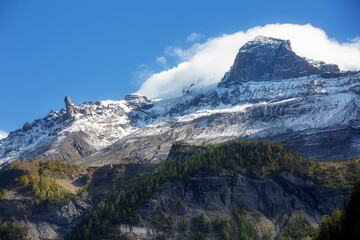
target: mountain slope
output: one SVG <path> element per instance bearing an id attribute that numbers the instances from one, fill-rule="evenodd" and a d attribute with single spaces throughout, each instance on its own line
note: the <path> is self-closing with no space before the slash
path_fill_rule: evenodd
<path id="1" fill-rule="evenodd" d="M 66 108 L 59 111 L 51 111 L 45 118 L 36 120 L 32 123 L 28 123 L 24 124 L 23 128 L 10 133 L 7 138 L 0 140 L 0 164 L 12 159 L 23 157 L 27 159 L 42 156 L 42 158 L 55 158 L 63 160 L 74 161 L 89 155 L 109 145 L 139 128 L 131 125 L 127 114 L 137 108 L 149 101 L 144 97 L 133 97 L 129 96 L 127 100 L 113 101 L 99 101 L 95 103 L 85 103 L 75 106 L 69 97 L 65 97 Z"/>
<path id="2" fill-rule="evenodd" d="M 234 208 L 239 207 L 246 212 L 245 218 L 250 218 L 262 236 L 270 230 L 275 237 L 286 222 L 289 216 L 302 214 L 313 224 L 319 223 L 323 214 L 329 214 L 333 208 L 343 209 L 349 199 L 351 187 L 359 176 L 360 170 L 360 159 L 340 162 L 318 162 L 304 159 L 278 144 L 262 141 L 231 141 L 218 145 L 191 146 L 182 142 L 174 144 L 166 161 L 155 169 L 154 164 L 112 164 L 97 168 L 74 164 L 62 163 L 58 161 L 24 161 L 12 163 L 0 170 L 0 190 L 7 190 L 0 198 L 0 214 L 2 223 L 17 221 L 29 229 L 29 239 L 63 239 L 65 235 L 84 219 L 83 223 L 92 218 L 91 227 L 87 227 L 92 234 L 102 239 L 107 233 L 115 231 L 110 225 L 117 223 L 123 233 L 129 232 L 138 239 L 152 239 L 154 233 L 164 233 L 168 236 L 181 235 L 187 239 L 192 233 L 188 227 L 185 231 L 179 231 L 180 222 L 185 218 L 190 226 L 190 220 L 203 213 L 207 219 L 215 220 L 217 216 L 232 218 Z M 63 199 L 58 199 L 52 190 L 54 186 L 59 185 L 68 191 Z M 85 234 L 85 228 L 75 234 Z M 171 224 L 175 231 L 168 231 Z M 104 203 L 98 204 L 102 199 L 107 199 Z M 99 212 L 94 214 L 92 208 Z M 40 185 L 40 193 L 36 190 Z"/>
<path id="3" fill-rule="evenodd" d="M 173 141 L 185 140 L 191 143 L 206 142 L 218 143 L 233 138 L 264 138 L 280 142 L 306 157 L 311 157 L 317 160 L 348 158 L 360 155 L 359 114 L 360 72 L 339 72 L 338 66 L 314 61 L 297 56 L 291 49 L 289 41 L 260 36 L 241 47 L 232 67 L 219 84 L 200 89 L 193 84 L 179 97 L 170 99 L 150 100 L 135 93 L 126 96 L 124 100 L 114 101 L 99 101 L 95 103 L 83 103 L 78 106 L 74 105 L 68 97 L 65 98 L 66 109 L 51 112 L 46 117 L 24 125 L 22 129 L 11 132 L 7 138 L 0 141 L 0 164 L 19 158 L 56 159 L 98 165 L 119 161 L 141 161 L 157 163 L 166 157 Z"/>
<path id="4" fill-rule="evenodd" d="M 261 237 L 270 231 L 272 236 L 276 236 L 284 225 L 290 216 L 303 214 L 312 224 L 320 223 L 322 215 L 331 212 L 333 208 L 343 209 L 346 205 L 350 195 L 350 189 L 342 186 L 345 182 L 354 185 L 354 180 L 344 180 L 350 175 L 359 176 L 359 167 L 357 159 L 357 168 L 345 167 L 343 171 L 331 162 L 320 163 L 304 159 L 285 148 L 281 145 L 263 141 L 230 141 L 219 145 L 211 145 L 193 146 L 182 143 L 174 144 L 167 160 L 147 176 L 142 176 L 113 193 L 111 197 L 99 204 L 83 218 L 81 222 L 70 234 L 69 239 L 101 239 L 119 234 L 119 230 L 123 233 L 129 233 L 137 239 L 153 239 L 154 235 L 164 234 L 167 239 L 176 239 L 180 237 L 190 240 L 194 233 L 193 229 L 188 227 L 182 228 L 180 222 L 190 223 L 194 218 L 202 214 L 213 224 L 218 215 L 224 218 L 231 219 L 236 208 L 242 208 L 255 225 Z M 216 239 L 213 230 L 207 232 L 209 239 Z M 351 164 L 351 160 L 340 164 Z M 336 174 L 342 172 L 341 176 Z"/>

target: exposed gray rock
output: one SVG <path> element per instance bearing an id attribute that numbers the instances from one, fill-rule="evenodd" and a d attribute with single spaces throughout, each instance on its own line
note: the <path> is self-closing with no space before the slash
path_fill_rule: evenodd
<path id="1" fill-rule="evenodd" d="M 360 71 L 348 71 L 344 72 L 326 72 L 322 74 L 321 75 L 322 78 L 327 78 L 325 79 L 332 78 L 336 78 L 350 76 L 355 75 L 359 73 L 360 73 Z"/>
<path id="2" fill-rule="evenodd" d="M 22 128 L 22 132 L 25 132 L 32 129 L 31 123 L 30 122 L 26 122 L 23 126 Z"/>
<path id="3" fill-rule="evenodd" d="M 126 95 L 124 99 L 132 110 L 128 115 L 132 122 L 135 122 L 141 118 L 139 115 L 141 115 L 138 110 L 143 111 L 141 110 L 146 110 L 153 107 L 153 102 L 146 97 L 138 94 L 136 93 L 132 93 L 127 95 Z"/>
<path id="4" fill-rule="evenodd" d="M 86 116 L 93 116 L 94 112 L 94 108 L 92 104 L 86 104 L 89 105 L 84 108 L 79 111 Z"/>
<path id="5" fill-rule="evenodd" d="M 75 115 L 77 112 L 75 105 L 73 104 L 70 98 L 71 97 L 66 96 L 64 100 L 65 101 L 66 109 L 66 113 L 69 119 L 73 119 Z"/>
<path id="6" fill-rule="evenodd" d="M 331 213 L 334 208 L 344 209 L 350 197 L 351 191 L 348 189 L 330 189 L 318 186 L 307 180 L 286 172 L 276 177 L 258 178 L 249 174 L 240 172 L 231 173 L 224 170 L 221 174 L 195 174 L 191 176 L 186 180 L 165 184 L 159 192 L 155 193 L 151 199 L 139 210 L 142 226 L 153 227 L 153 216 L 156 209 L 161 209 L 166 216 L 172 216 L 175 232 L 170 232 L 164 231 L 168 238 L 178 237 L 176 235 L 180 220 L 186 218 L 189 224 L 192 217 L 203 214 L 213 222 L 218 215 L 232 218 L 232 214 L 235 207 L 241 206 L 247 211 L 249 216 L 253 215 L 254 218 L 261 219 L 258 222 L 254 221 L 257 226 L 264 222 L 273 230 L 273 236 L 277 235 L 290 216 L 301 214 L 314 224 L 319 224 L 323 215 Z M 191 234 L 189 230 L 185 231 L 185 238 L 190 238 Z M 268 228 L 262 230 L 258 227 L 263 234 Z M 210 239 L 216 239 L 215 236 L 210 236 Z"/>
<path id="7" fill-rule="evenodd" d="M 332 128 L 313 129 L 309 129 L 302 131 L 291 132 L 268 138 L 269 140 L 283 143 L 287 147 L 299 153 L 306 158 L 311 158 L 314 160 L 322 161 L 327 160 L 337 160 L 354 158 L 360 155 L 360 148 L 358 147 L 360 142 L 360 134 L 350 126 L 352 125 L 350 124 L 345 125 Z"/>
<path id="8" fill-rule="evenodd" d="M 77 200 L 73 200 L 68 204 L 62 206 L 54 205 L 41 205 L 36 203 L 34 199 L 29 198 L 21 199 L 10 199 L 12 200 L 4 199 L 0 200 L 0 212 L 3 219 L 15 219 L 28 227 L 29 231 L 30 239 L 63 239 L 68 231 L 78 222 L 80 218 L 90 207 L 90 205 L 84 202 Z"/>
<path id="9" fill-rule="evenodd" d="M 329 65 L 322 62 L 316 62 L 316 67 L 304 58 L 298 56 L 292 51 L 289 40 L 284 40 L 260 36 L 241 47 L 236 57 L 232 68 L 229 77 L 225 78 L 219 83 L 219 87 L 227 87 L 249 81 L 269 81 L 273 79 L 285 79 L 294 78 L 327 72 L 338 72 L 340 71 L 337 65 Z"/>
<path id="10" fill-rule="evenodd" d="M 91 137 L 82 131 L 78 131 L 70 134 L 66 137 L 66 139 L 56 146 L 56 153 L 49 155 L 45 152 L 44 154 L 39 154 L 38 159 L 48 160 L 52 159 L 56 160 L 57 159 L 65 160 L 71 162 L 77 161 L 92 154 L 96 152 L 96 149 L 87 142 L 87 138 Z"/>
<path id="11" fill-rule="evenodd" d="M 153 239 L 153 236 L 157 235 L 162 234 L 162 231 L 156 230 L 158 229 L 143 227 L 139 226 L 135 226 L 122 224 L 118 228 L 119 231 L 124 234 L 128 234 L 132 236 L 136 237 L 136 239 Z"/>

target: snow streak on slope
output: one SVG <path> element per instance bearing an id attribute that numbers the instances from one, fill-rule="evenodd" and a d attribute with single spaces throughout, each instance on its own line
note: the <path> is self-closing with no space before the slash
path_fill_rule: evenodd
<path id="1" fill-rule="evenodd" d="M 89 103 L 82 104 L 76 107 L 77 112 L 72 120 L 67 117 L 65 109 L 58 111 L 51 111 L 48 116 L 42 119 L 38 119 L 31 123 L 25 124 L 23 128 L 10 133 L 8 137 L 0 141 L 0 157 L 1 155 L 0 165 L 10 160 L 18 158 L 22 155 L 25 157 L 40 154 L 47 151 L 48 154 L 54 153 L 58 151 L 58 146 L 72 133 L 82 131 L 88 136 L 86 140 L 96 151 L 110 145 L 119 139 L 138 129 L 137 127 L 131 126 L 127 114 L 134 109 L 134 102 L 124 101 L 126 100 L 114 101 L 99 101 L 95 104 Z M 85 109 L 89 109 L 90 107 L 94 110 L 90 113 L 86 113 Z"/>
<path id="2" fill-rule="evenodd" d="M 50 156 L 59 152 L 59 147 L 72 133 L 81 132 L 86 134 L 85 141 L 96 151 L 102 150 L 124 138 L 139 138 L 156 136 L 169 132 L 176 133 L 178 137 L 171 140 L 181 140 L 180 137 L 186 140 L 219 142 L 229 138 L 240 137 L 270 137 L 290 131 L 298 131 L 343 125 L 354 119 L 358 119 L 358 111 L 360 104 L 360 74 L 335 78 L 324 78 L 315 75 L 306 77 L 258 82 L 248 82 L 229 88 L 220 88 L 212 86 L 202 90 L 192 90 L 185 92 L 183 96 L 177 98 L 151 101 L 141 96 L 133 94 L 120 101 L 99 101 L 95 104 L 87 103 L 76 106 L 77 112 L 72 120 L 68 118 L 64 109 L 60 111 L 51 111 L 47 117 L 36 120 L 30 124 L 25 124 L 22 130 L 18 130 L 9 134 L 7 138 L 0 141 L 0 148 L 1 164 L 9 160 L 15 159 L 21 156 L 27 158 L 45 153 Z M 93 109 L 89 113 L 86 109 Z"/>
<path id="3" fill-rule="evenodd" d="M 89 137 L 90 144 L 98 150 L 110 145 L 117 140 L 129 134 L 138 128 L 131 126 L 127 115 L 131 110 L 131 109 L 124 100 L 116 101 L 106 100 L 108 101 L 99 101 L 94 105 L 94 112 L 90 115 L 86 116 L 83 114 L 79 113 L 76 115 L 76 119 L 71 126 L 64 130 L 60 136 L 59 141 L 67 135 L 72 132 L 82 131 L 88 134 L 90 138 Z M 84 104 L 79 106 L 80 111 L 86 108 L 88 104 Z"/>
<path id="4" fill-rule="evenodd" d="M 154 119 L 160 120 L 166 118 L 190 115 L 182 119 L 194 118 L 220 112 L 233 112 L 242 110 L 255 104 L 266 104 L 274 102 L 288 101 L 293 99 L 314 96 L 323 96 L 332 95 L 338 93 L 346 93 L 342 98 L 351 99 L 353 94 L 360 90 L 360 74 L 347 77 L 333 78 L 326 79 L 316 75 L 304 77 L 288 79 L 257 82 L 246 82 L 230 88 L 218 88 L 213 85 L 202 90 L 195 90 L 187 92 L 181 97 L 170 99 L 158 100 L 153 103 L 153 107 L 143 111 L 138 120 L 140 126 L 148 125 Z"/>

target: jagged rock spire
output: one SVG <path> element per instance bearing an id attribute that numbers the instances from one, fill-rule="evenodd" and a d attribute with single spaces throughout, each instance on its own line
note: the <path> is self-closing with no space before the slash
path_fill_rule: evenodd
<path id="1" fill-rule="evenodd" d="M 74 117 L 77 112 L 75 105 L 73 104 L 71 99 L 69 98 L 71 97 L 66 96 L 64 100 L 65 101 L 66 109 L 66 113 L 68 118 L 70 119 L 74 118 Z"/>

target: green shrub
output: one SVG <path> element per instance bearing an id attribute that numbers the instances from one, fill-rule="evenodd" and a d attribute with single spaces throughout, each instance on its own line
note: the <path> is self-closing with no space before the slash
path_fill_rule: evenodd
<path id="1" fill-rule="evenodd" d="M 217 235 L 219 240 L 236 240 L 237 238 L 237 233 L 235 225 L 230 221 L 226 219 L 221 219 L 218 215 L 213 225 L 214 230 Z"/>
<path id="2" fill-rule="evenodd" d="M 334 210 L 331 215 L 332 216 L 327 215 L 323 216 L 323 218 L 318 230 L 315 240 L 330 240 L 341 239 L 345 240 L 360 239 L 360 180 L 354 187 L 352 195 L 350 200 L 345 210 L 344 211 Z"/>
<path id="3" fill-rule="evenodd" d="M 156 228 L 164 230 L 168 230 L 169 231 L 173 230 L 173 224 L 172 217 L 170 216 L 166 217 L 160 208 L 153 214 L 152 219 L 153 223 L 155 227 Z"/>
<path id="4" fill-rule="evenodd" d="M 47 170 L 51 171 L 52 172 L 56 172 L 70 174 L 75 172 L 78 168 L 79 167 L 75 164 L 63 163 L 58 160 L 52 161 L 54 160 L 47 160 L 49 161 L 40 162 L 40 171 Z"/>
<path id="5" fill-rule="evenodd" d="M 244 212 L 241 208 L 235 208 L 234 213 L 235 220 L 238 228 L 238 239 L 245 240 L 260 240 L 260 238 L 254 226 L 246 216 Z"/>
<path id="6" fill-rule="evenodd" d="M 182 233 L 183 232 L 187 230 L 187 220 L 188 219 L 184 218 L 180 221 L 179 228 L 179 229 Z"/>
<path id="7" fill-rule="evenodd" d="M 1 189 L 0 194 L 0 198 L 6 197 L 7 195 L 8 190 L 4 188 L 5 189 Z"/>
<path id="8" fill-rule="evenodd" d="M 205 239 L 206 236 L 209 232 L 210 234 L 210 222 L 205 218 L 206 217 L 202 214 L 191 219 L 191 221 L 190 228 L 193 235 L 193 239 L 196 240 L 201 240 Z"/>
<path id="9" fill-rule="evenodd" d="M 315 236 L 316 231 L 315 229 L 308 220 L 301 215 L 299 216 L 295 216 L 290 218 L 286 225 L 284 226 L 279 235 L 277 239 L 280 240 L 300 240 L 306 238 L 311 238 Z"/>
<path id="10" fill-rule="evenodd" d="M 18 240 L 22 239 L 27 235 L 28 231 L 29 230 L 25 227 L 23 227 L 17 222 L 11 222 L 13 223 L 8 222 L 4 222 L 0 224 L 0 240 Z"/>
<path id="11" fill-rule="evenodd" d="M 17 181 L 24 187 L 30 190 L 31 192 L 38 201 L 38 203 L 42 202 L 47 201 L 54 204 L 63 204 L 69 202 L 71 197 L 73 196 L 68 190 L 58 184 L 57 183 L 55 177 L 49 180 L 40 175 L 39 180 L 29 174 L 30 175 L 24 175 L 20 177 Z"/>

